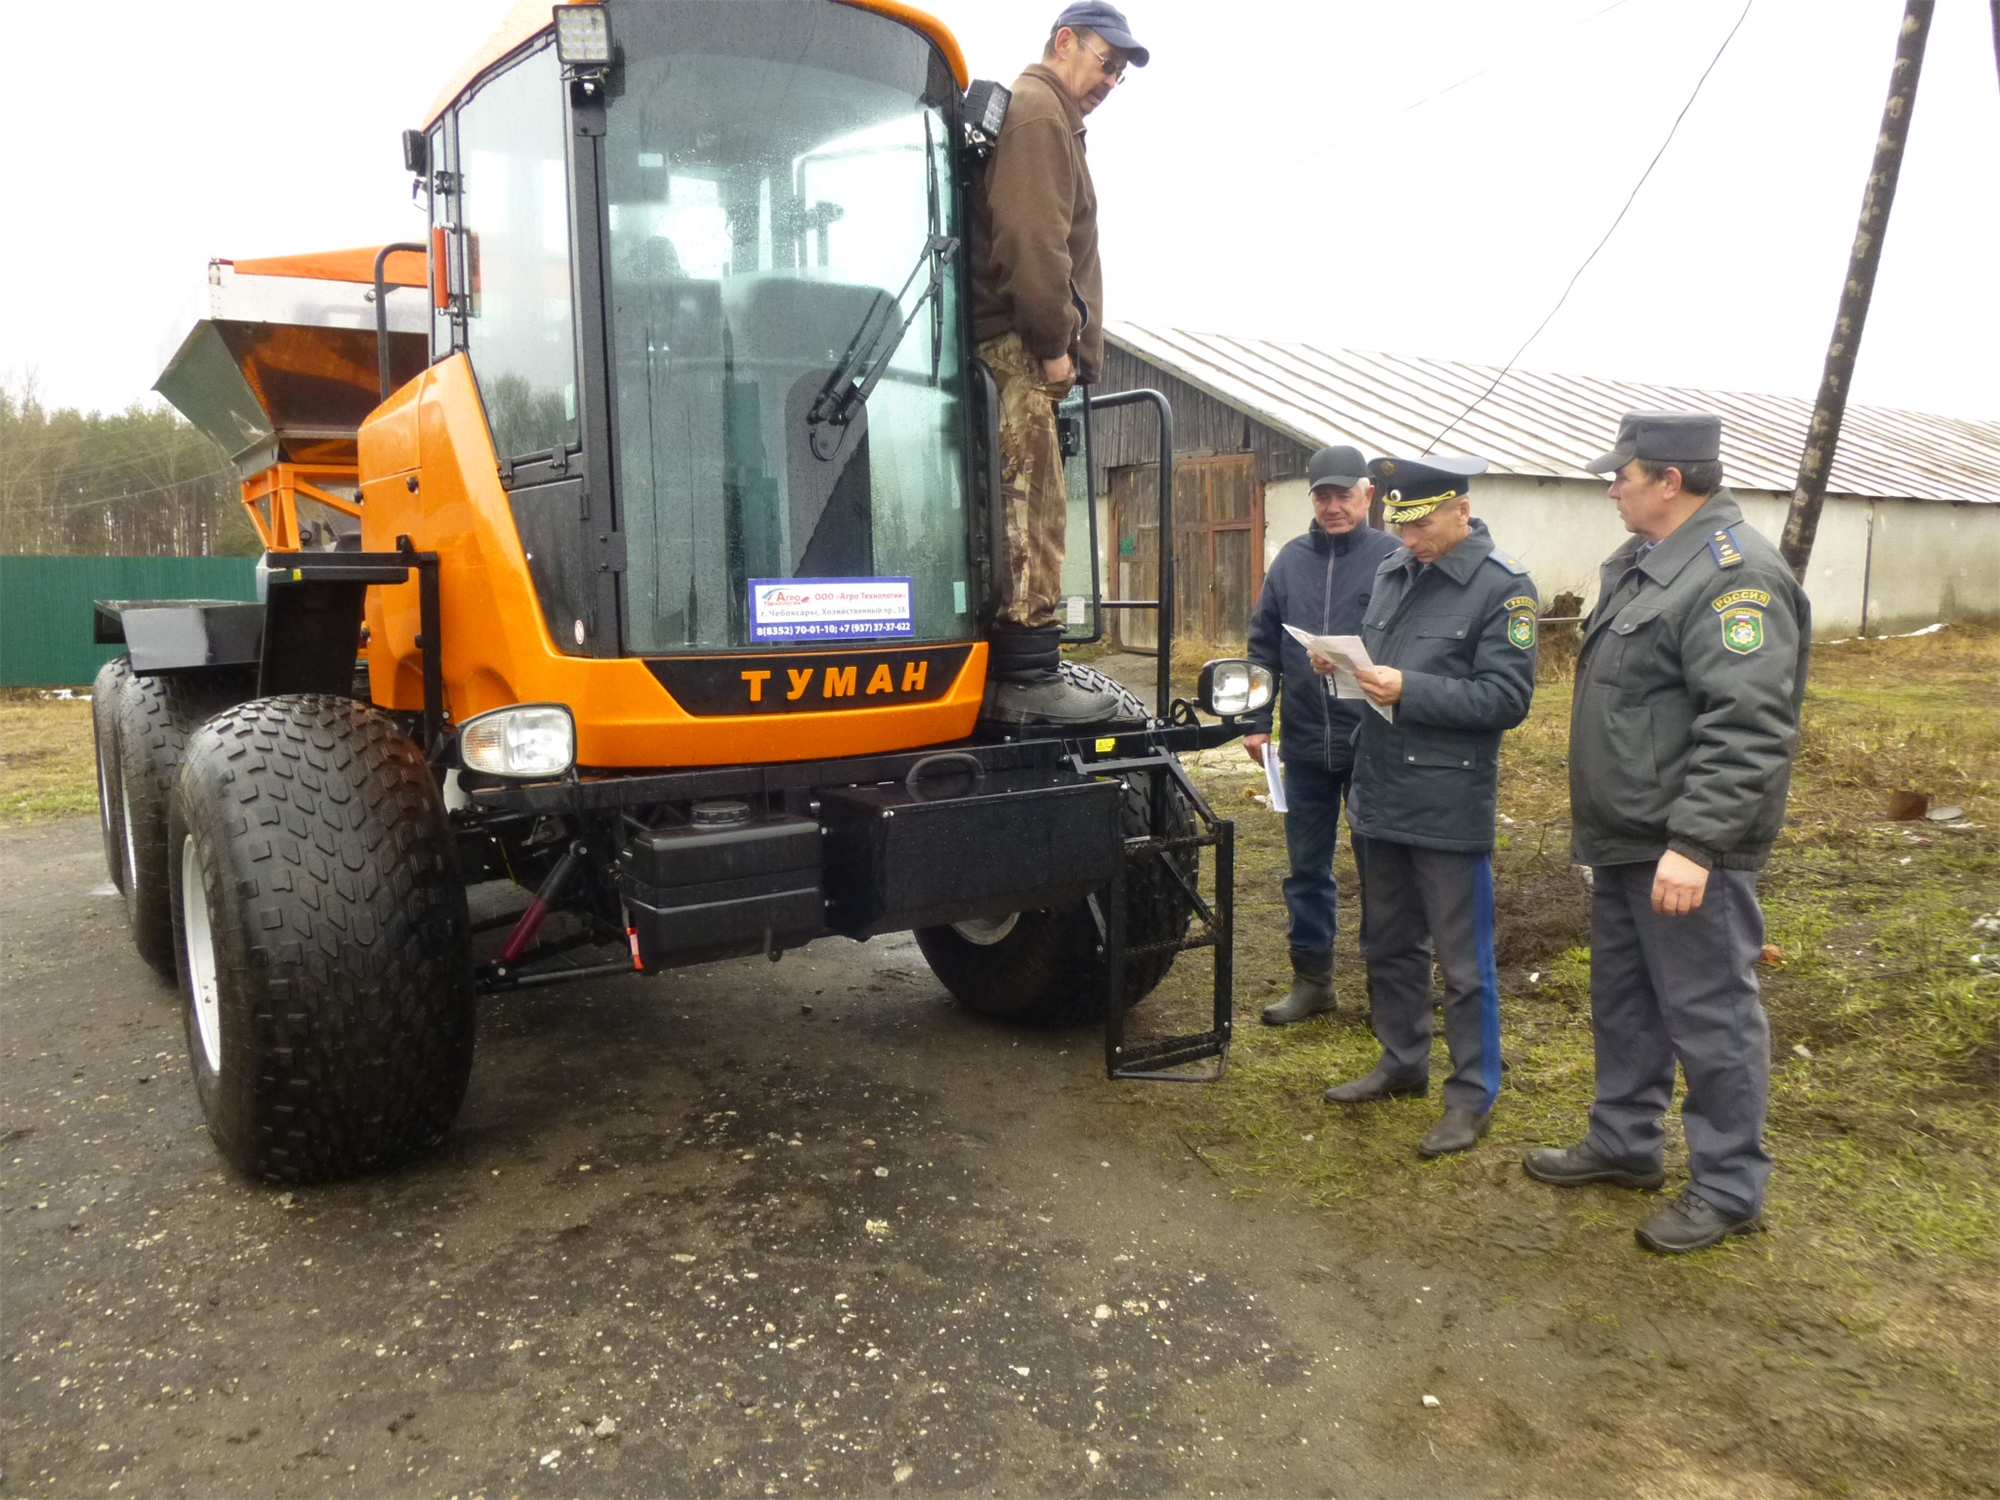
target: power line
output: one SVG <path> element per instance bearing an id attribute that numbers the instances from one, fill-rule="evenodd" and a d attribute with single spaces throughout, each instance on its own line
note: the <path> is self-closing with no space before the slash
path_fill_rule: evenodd
<path id="1" fill-rule="evenodd" d="M 1521 356 L 1560 311 L 1580 277 L 1609 241 L 1662 157 L 1703 86 L 1750 12 L 1755 0 L 1746 0 L 1743 10 L 1699 78 L 1655 154 L 1642 173 L 1612 223 L 1569 280 L 1553 307 L 1509 359 L 1487 387 L 1429 442 L 1424 452 L 1429 453 L 1497 388 Z"/>

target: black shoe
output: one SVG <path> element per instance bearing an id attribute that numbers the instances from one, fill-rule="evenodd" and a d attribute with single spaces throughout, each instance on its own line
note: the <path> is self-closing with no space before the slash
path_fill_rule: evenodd
<path id="1" fill-rule="evenodd" d="M 1121 699 L 1111 692 L 1081 688 L 1052 673 L 1045 678 L 1033 681 L 997 680 L 990 687 L 982 716 L 995 723 L 1016 725 L 1045 724 L 1060 726 L 1098 725 L 1117 719 L 1123 710 Z"/>
<path id="2" fill-rule="evenodd" d="M 1387 1073 L 1379 1066 L 1361 1078 L 1325 1089 L 1323 1096 L 1326 1103 L 1348 1105 L 1368 1103 L 1396 1097 L 1425 1097 L 1428 1093 L 1428 1079 L 1398 1079 Z"/>
<path id="3" fill-rule="evenodd" d="M 1295 955 L 1293 961 L 1294 978 L 1289 992 L 1284 999 L 1264 1008 L 1261 1016 L 1265 1025 L 1276 1026 L 1293 1024 L 1320 1014 L 1330 1014 L 1336 1010 L 1336 1000 L 1332 986 L 1332 958 L 1303 961 Z"/>
<path id="4" fill-rule="evenodd" d="M 1622 1168 L 1597 1153 L 1586 1142 L 1570 1147 L 1532 1149 L 1522 1160 L 1524 1170 L 1531 1178 L 1556 1186 L 1575 1186 L 1604 1182 L 1633 1190 L 1655 1190 L 1663 1184 L 1665 1175 L 1662 1168 L 1639 1171 Z"/>
<path id="5" fill-rule="evenodd" d="M 1755 1232 L 1762 1227 L 1760 1215 L 1741 1217 L 1728 1214 L 1703 1199 L 1689 1186 L 1683 1188 L 1673 1201 L 1657 1209 L 1635 1228 L 1635 1237 L 1642 1248 L 1661 1254 L 1687 1253 L 1712 1247 L 1730 1236 Z"/>
<path id="6" fill-rule="evenodd" d="M 1476 1114 L 1469 1109 L 1447 1106 L 1442 1117 L 1423 1138 L 1418 1147 L 1418 1154 L 1427 1159 L 1470 1149 L 1486 1134 L 1490 1125 L 1491 1111 Z"/>

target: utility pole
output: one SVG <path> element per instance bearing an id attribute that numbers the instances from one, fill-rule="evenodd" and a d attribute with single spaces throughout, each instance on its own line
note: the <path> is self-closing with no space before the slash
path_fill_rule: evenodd
<path id="1" fill-rule="evenodd" d="M 1831 339 L 1784 530 L 1781 552 L 1797 578 L 1803 583 L 1812 551 L 1828 478 L 1840 436 L 1851 379 L 1871 297 L 1902 160 L 1935 0 L 1907 0 L 1882 123 Z M 2000 25 L 2000 0 L 1994 0 L 1996 25 Z"/>

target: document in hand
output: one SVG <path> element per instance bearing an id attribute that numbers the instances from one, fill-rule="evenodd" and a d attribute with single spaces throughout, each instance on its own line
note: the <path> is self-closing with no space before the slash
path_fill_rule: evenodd
<path id="1" fill-rule="evenodd" d="M 1332 636 L 1314 635 L 1287 623 L 1286 630 L 1303 645 L 1311 656 L 1333 666 L 1332 691 L 1338 699 L 1367 699 L 1355 673 L 1374 667 L 1361 638 L 1352 635 Z M 1376 704 L 1369 700 L 1371 706 L 1387 720 L 1394 722 L 1394 707 Z"/>

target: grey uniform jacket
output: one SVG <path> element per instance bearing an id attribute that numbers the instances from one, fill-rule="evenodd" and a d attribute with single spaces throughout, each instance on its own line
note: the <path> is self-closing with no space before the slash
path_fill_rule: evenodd
<path id="1" fill-rule="evenodd" d="M 1428 568 L 1400 547 L 1380 567 L 1360 634 L 1373 662 L 1403 671 L 1403 695 L 1392 723 L 1367 706 L 1361 715 L 1349 809 L 1351 829 L 1366 837 L 1450 852 L 1479 853 L 1493 849 L 1499 748 L 1503 733 L 1527 717 L 1534 686 L 1538 600 L 1534 586 L 1521 565 L 1496 549 L 1484 523 L 1474 519 L 1471 534 Z"/>
<path id="2" fill-rule="evenodd" d="M 1603 564 L 1598 604 L 1587 619 L 1575 677 L 1570 764 L 1574 858 L 1590 865 L 1651 862 L 1670 848 L 1704 866 L 1755 870 L 1764 865 L 1783 820 L 1808 664 L 1810 603 L 1771 542 L 1746 525 L 1735 498 L 1722 489 L 1678 529 L 1648 551 L 1636 535 Z"/>

